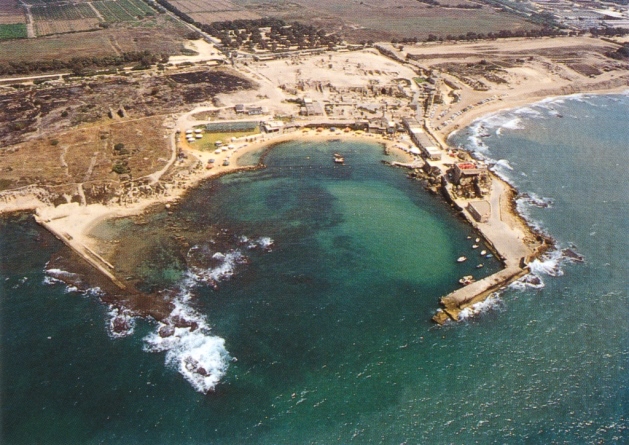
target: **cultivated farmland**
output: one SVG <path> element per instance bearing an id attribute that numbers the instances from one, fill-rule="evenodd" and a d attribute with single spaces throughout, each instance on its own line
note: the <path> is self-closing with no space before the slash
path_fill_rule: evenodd
<path id="1" fill-rule="evenodd" d="M 93 6 L 97 9 L 105 21 L 113 23 L 118 22 L 135 21 L 149 15 L 153 15 L 154 11 L 150 7 L 140 0 L 119 0 L 115 1 L 98 1 L 92 2 Z"/>
<path id="2" fill-rule="evenodd" d="M 182 44 L 189 29 L 169 16 L 160 15 L 137 22 L 125 22 L 113 25 L 107 29 L 102 29 L 81 33 L 80 37 L 75 34 L 63 34 L 43 36 L 35 39 L 28 39 L 5 41 L 0 41 L 0 63 L 27 61 L 54 60 L 68 60 L 76 56 L 88 56 L 99 57 L 122 54 L 123 52 L 142 51 L 146 50 L 156 54 L 181 54 Z M 131 26 L 138 22 L 141 26 Z"/>
<path id="3" fill-rule="evenodd" d="M 239 6 L 232 2 L 227 0 L 173 0 L 168 2 L 170 3 L 182 12 L 188 15 L 197 21 L 207 24 L 214 22 L 237 20 L 252 20 L 262 18 L 257 12 Z"/>
<path id="4" fill-rule="evenodd" d="M 513 14 L 498 11 L 484 4 L 480 9 L 465 9 L 454 7 L 460 4 L 470 7 L 474 4 L 465 0 L 444 1 L 442 6 L 433 6 L 414 0 L 383 0 L 379 2 L 332 0 L 318 0 L 314 2 L 306 0 L 297 0 L 272 4 L 265 0 L 232 0 L 238 5 L 248 10 L 288 21 L 298 21 L 316 25 L 329 31 L 342 32 L 347 40 L 355 42 L 363 40 L 385 40 L 417 37 L 424 40 L 430 33 L 444 38 L 449 34 L 457 36 L 469 32 L 495 32 L 505 29 L 514 30 L 535 28 L 536 26 Z M 186 3 L 190 0 L 178 0 L 182 3 Z"/>
<path id="5" fill-rule="evenodd" d="M 27 34 L 26 25 L 22 23 L 15 24 L 0 24 L 0 40 L 9 39 L 26 38 Z"/>
<path id="6" fill-rule="evenodd" d="M 0 0 L 0 25 L 7 24 L 12 24 L 25 23 L 25 15 L 23 9 L 18 5 L 17 1 L 13 0 Z"/>

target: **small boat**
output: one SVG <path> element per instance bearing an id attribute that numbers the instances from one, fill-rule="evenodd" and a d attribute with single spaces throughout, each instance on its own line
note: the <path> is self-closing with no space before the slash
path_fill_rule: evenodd
<path id="1" fill-rule="evenodd" d="M 468 259 L 464 256 L 462 256 L 458 258 L 457 261 L 459 263 L 465 262 Z"/>
<path id="2" fill-rule="evenodd" d="M 487 253 L 486 258 L 491 258 L 494 256 L 492 254 L 488 254 Z"/>
<path id="3" fill-rule="evenodd" d="M 480 255 L 484 256 L 485 254 L 486 256 L 487 252 L 486 250 L 482 250 L 480 253 Z"/>
<path id="4" fill-rule="evenodd" d="M 473 238 L 471 236 L 467 236 L 468 241 L 469 240 Z"/>
<path id="5" fill-rule="evenodd" d="M 476 238 L 475 241 L 477 243 L 481 242 L 480 241 L 480 238 Z"/>
<path id="6" fill-rule="evenodd" d="M 473 277 L 474 276 L 468 275 L 466 276 L 465 276 L 459 280 L 459 283 L 465 286 L 470 284 L 474 282 L 475 281 Z"/>
<path id="7" fill-rule="evenodd" d="M 477 265 L 476 268 L 479 269 L 484 267 L 485 266 L 481 263 Z"/>
<path id="8" fill-rule="evenodd" d="M 477 249 L 479 246 L 477 244 L 473 244 L 475 245 L 472 245 L 472 249 Z"/>
<path id="9" fill-rule="evenodd" d="M 335 156 L 334 159 L 334 163 L 340 164 L 344 164 L 344 158 L 339 156 Z"/>

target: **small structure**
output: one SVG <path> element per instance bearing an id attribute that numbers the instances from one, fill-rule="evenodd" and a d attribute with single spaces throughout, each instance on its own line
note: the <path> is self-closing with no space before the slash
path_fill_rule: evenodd
<path id="1" fill-rule="evenodd" d="M 236 104 L 234 107 L 234 111 L 239 114 L 244 114 L 246 110 L 244 104 Z"/>
<path id="2" fill-rule="evenodd" d="M 303 105 L 300 109 L 300 114 L 306 116 L 321 116 L 325 114 L 324 109 L 321 103 L 317 101 L 313 101 L 307 98 L 303 100 Z"/>
<path id="3" fill-rule="evenodd" d="M 265 132 L 268 133 L 281 133 L 284 127 L 284 123 L 282 121 L 273 120 L 262 123 L 262 127 Z"/>
<path id="4" fill-rule="evenodd" d="M 254 107 L 250 107 L 247 109 L 247 113 L 250 115 L 258 115 L 263 114 L 265 113 L 265 109 L 263 107 L 259 106 L 252 106 Z"/>
<path id="5" fill-rule="evenodd" d="M 484 223 L 488 222 L 491 214 L 491 204 L 485 200 L 479 201 L 473 201 L 468 203 L 467 208 L 468 211 L 477 222 Z"/>
<path id="6" fill-rule="evenodd" d="M 461 162 L 455 164 L 453 168 L 453 183 L 457 185 L 470 185 L 486 177 L 488 173 L 487 166 L 473 162 Z"/>

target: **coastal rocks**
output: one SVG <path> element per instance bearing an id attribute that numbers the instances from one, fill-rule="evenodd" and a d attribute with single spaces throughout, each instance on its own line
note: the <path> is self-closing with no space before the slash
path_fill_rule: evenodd
<path id="1" fill-rule="evenodd" d="M 135 325 L 135 317 L 127 310 L 110 306 L 108 329 L 109 335 L 114 338 L 122 338 L 133 334 Z"/>

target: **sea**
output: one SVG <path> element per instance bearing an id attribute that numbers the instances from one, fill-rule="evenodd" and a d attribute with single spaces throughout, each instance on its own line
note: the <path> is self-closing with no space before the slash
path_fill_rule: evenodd
<path id="1" fill-rule="evenodd" d="M 234 174 L 200 185 L 170 210 L 158 209 L 141 221 L 129 218 L 103 223 L 94 232 L 121 265 L 123 279 L 132 280 L 152 298 L 170 302 L 171 313 L 157 321 L 116 305 L 96 286 L 74 286 L 67 282 L 91 283 L 89 276 L 64 280 L 83 273 L 57 261 L 71 253 L 25 213 L 0 218 L 0 392 L 2 444 L 324 444 L 436 444 L 507 443 L 522 444 L 629 443 L 629 185 L 629 94 L 564 96 L 487 116 L 452 136 L 451 144 L 469 149 L 519 190 L 518 208 L 531 224 L 554 239 L 557 247 L 532 265 L 532 274 L 464 313 L 461 322 L 438 327 L 430 321 L 441 296 L 457 288 L 461 275 L 486 276 L 500 269 L 500 264 L 471 247 L 476 234 L 440 197 L 429 193 L 404 170 L 382 164 L 393 159 L 376 143 L 329 141 L 283 143 L 265 157 L 266 169 Z M 345 156 L 345 166 L 332 163 L 334 152 Z M 455 262 L 462 254 L 470 258 L 464 264 Z M 579 255 L 566 257 L 565 248 Z"/>

